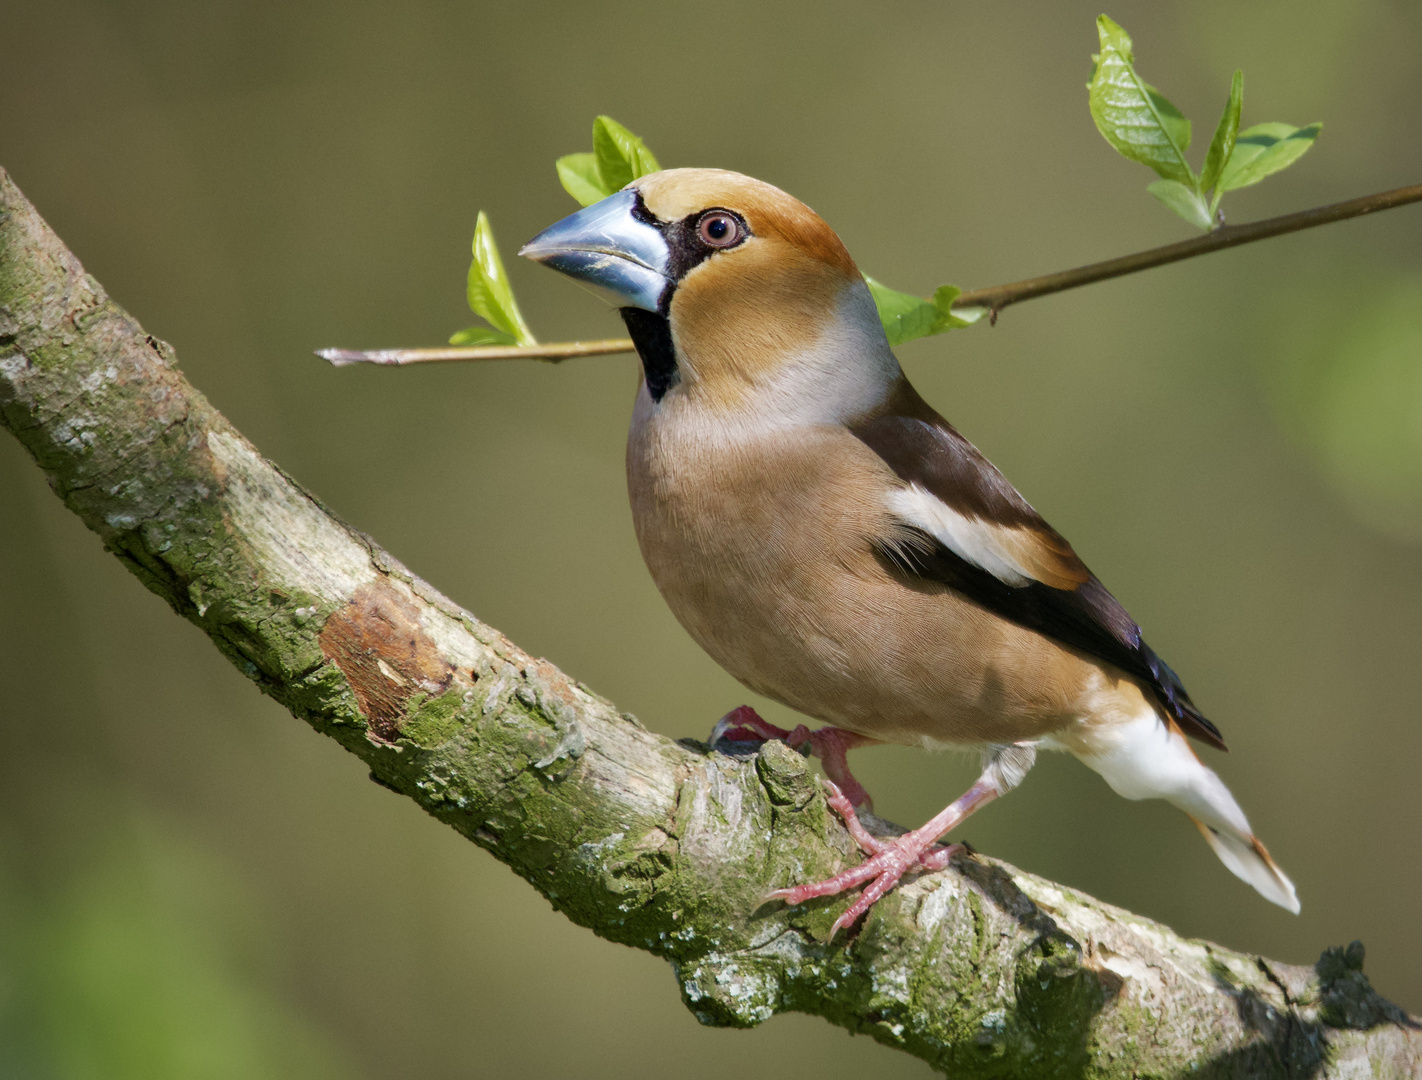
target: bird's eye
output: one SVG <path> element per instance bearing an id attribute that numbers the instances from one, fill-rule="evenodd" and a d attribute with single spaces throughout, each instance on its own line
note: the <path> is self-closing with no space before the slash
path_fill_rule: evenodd
<path id="1" fill-rule="evenodd" d="M 701 217 L 697 226 L 698 238 L 710 247 L 723 248 L 729 247 L 740 241 L 744 234 L 743 227 L 736 217 L 726 211 L 711 211 Z"/>

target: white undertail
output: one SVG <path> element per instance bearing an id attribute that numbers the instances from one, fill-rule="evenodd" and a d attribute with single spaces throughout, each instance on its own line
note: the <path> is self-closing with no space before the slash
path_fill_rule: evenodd
<path id="1" fill-rule="evenodd" d="M 1190 816 L 1225 867 L 1269 900 L 1296 914 L 1301 910 L 1294 886 L 1254 836 L 1244 812 L 1216 773 L 1198 760 L 1183 734 L 1148 705 L 1130 720 L 1093 729 L 1088 741 L 1062 745 L 1100 775 L 1119 794 L 1128 799 L 1162 798 Z"/>

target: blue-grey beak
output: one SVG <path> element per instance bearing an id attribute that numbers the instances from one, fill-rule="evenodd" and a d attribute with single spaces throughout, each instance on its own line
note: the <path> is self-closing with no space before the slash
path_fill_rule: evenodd
<path id="1" fill-rule="evenodd" d="M 664 293 L 671 283 L 666 275 L 670 252 L 660 230 L 634 216 L 637 192 L 624 189 L 546 228 L 521 248 L 519 254 L 563 272 L 605 294 L 619 307 L 635 307 L 656 312 Z"/>

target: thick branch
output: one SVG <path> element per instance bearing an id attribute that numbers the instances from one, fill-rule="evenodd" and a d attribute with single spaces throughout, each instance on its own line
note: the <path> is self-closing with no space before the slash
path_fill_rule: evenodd
<path id="1" fill-rule="evenodd" d="M 1373 993 L 1361 971 L 1362 946 L 1327 951 L 1313 968 L 1287 966 L 1203 943 L 982 856 L 899 889 L 875 908 L 856 940 L 824 943 L 843 898 L 791 909 L 759 903 L 770 887 L 822 876 L 857 858 L 801 758 L 777 741 L 739 758 L 663 738 L 460 609 L 330 512 L 254 449 L 177 371 L 170 348 L 148 335 L 104 294 L 0 171 L 0 420 L 32 454 L 57 494 L 143 583 L 199 628 L 264 692 L 367 763 L 376 781 L 407 796 L 512 867 L 570 918 L 607 938 L 668 957 L 690 1008 L 705 1024 L 753 1025 L 787 1009 L 814 1013 L 914 1054 L 957 1076 L 1307 1076 L 1412 1075 L 1422 1063 L 1422 1033 L 1415 1022 Z"/>

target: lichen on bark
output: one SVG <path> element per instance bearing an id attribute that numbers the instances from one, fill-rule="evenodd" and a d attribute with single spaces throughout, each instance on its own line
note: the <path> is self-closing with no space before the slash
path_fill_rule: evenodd
<path id="1" fill-rule="evenodd" d="M 1177 936 L 1167 928 L 983 856 L 972 856 L 896 890 L 875 907 L 856 936 L 826 940 L 845 897 L 790 908 L 762 902 L 770 888 L 827 875 L 859 858 L 801 757 L 777 741 L 737 754 L 654 736 L 627 714 L 463 611 L 329 511 L 247 442 L 176 369 L 174 354 L 111 301 L 0 170 L 0 421 L 29 451 L 59 497 L 147 587 L 195 625 L 263 692 L 364 760 L 376 781 L 406 796 L 510 866 L 570 919 L 608 938 L 669 959 L 687 1005 L 704 1024 L 750 1027 L 786 1010 L 813 1013 L 964 1077 L 1340 1077 L 1416 1075 L 1422 1065 L 1422 1027 L 1369 988 L 1360 945 L 1326 951 L 1313 967 L 1294 967 Z"/>

